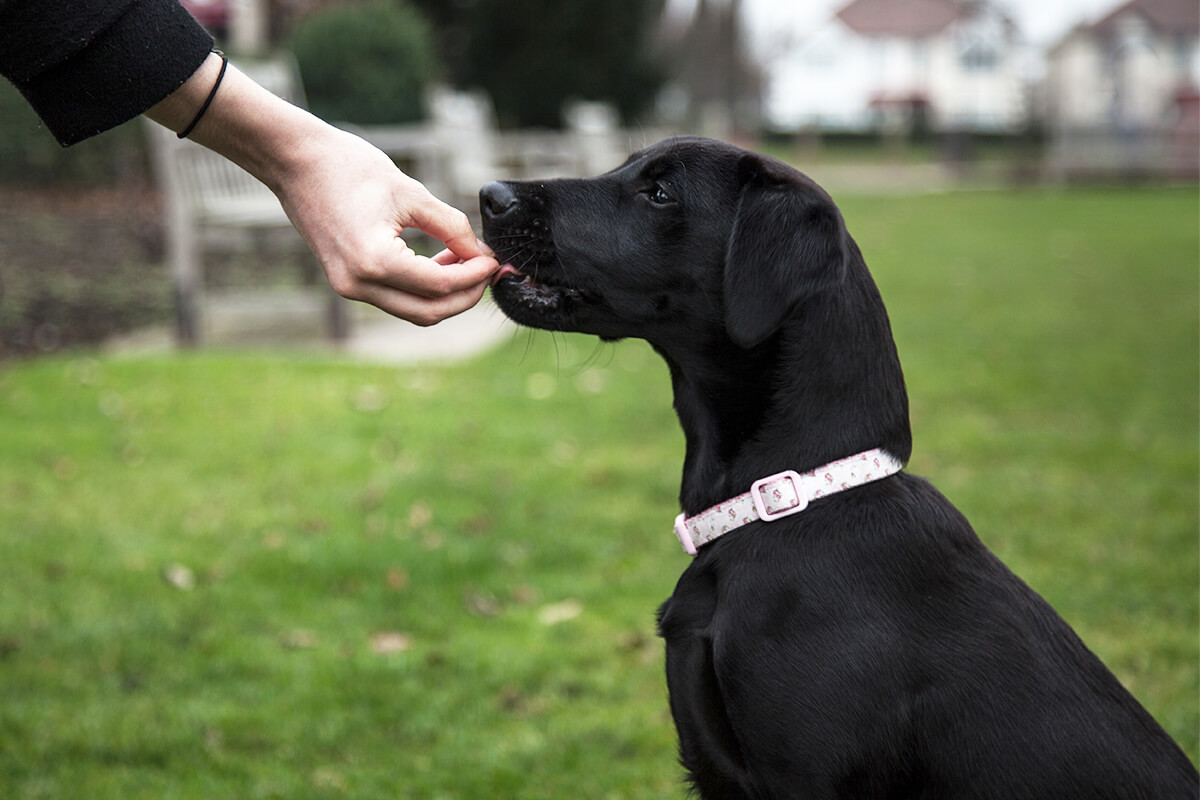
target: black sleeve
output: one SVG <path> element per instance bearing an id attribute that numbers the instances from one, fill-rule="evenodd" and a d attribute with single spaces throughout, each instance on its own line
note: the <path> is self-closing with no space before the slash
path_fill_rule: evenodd
<path id="1" fill-rule="evenodd" d="M 175 0 L 0 0 L 0 74 L 12 81 L 62 145 L 70 145 L 136 117 L 180 87 L 202 63 L 214 45 L 211 35 Z"/>

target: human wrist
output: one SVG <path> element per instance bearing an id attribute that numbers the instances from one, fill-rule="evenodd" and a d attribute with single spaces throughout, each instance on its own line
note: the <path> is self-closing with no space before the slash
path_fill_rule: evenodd
<path id="1" fill-rule="evenodd" d="M 220 56 L 221 64 L 215 80 L 209 93 L 192 119 L 177 135 L 179 139 L 187 138 L 201 120 L 213 101 L 227 72 L 228 58 L 217 50 Z"/>
<path id="2" fill-rule="evenodd" d="M 215 51 L 179 90 L 147 112 L 151 119 L 177 132 L 183 131 L 195 119 L 196 124 L 187 137 L 211 149 L 242 167 L 275 191 L 287 180 L 288 175 L 298 170 L 318 147 L 315 142 L 326 138 L 337 130 L 304 110 L 278 97 L 259 85 L 230 63 L 218 85 L 223 58 Z M 197 120 L 197 115 L 211 93 L 212 98 L 209 106 Z"/>
<path id="3" fill-rule="evenodd" d="M 145 111 L 145 116 L 177 133 L 183 130 L 196 115 L 204 101 L 214 86 L 222 66 L 222 57 L 217 51 L 211 51 L 184 83 L 166 97 Z"/>

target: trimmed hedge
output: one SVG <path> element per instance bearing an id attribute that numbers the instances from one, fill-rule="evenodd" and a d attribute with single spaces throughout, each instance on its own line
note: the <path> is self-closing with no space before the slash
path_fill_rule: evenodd
<path id="1" fill-rule="evenodd" d="M 310 110 L 328 121 L 362 124 L 391 124 L 415 121 L 425 117 L 424 98 L 426 87 L 439 75 L 440 67 L 435 51 L 433 30 L 421 13 L 401 0 L 375 0 L 369 3 L 328 7 L 305 17 L 292 33 L 291 47 L 299 65 Z"/>

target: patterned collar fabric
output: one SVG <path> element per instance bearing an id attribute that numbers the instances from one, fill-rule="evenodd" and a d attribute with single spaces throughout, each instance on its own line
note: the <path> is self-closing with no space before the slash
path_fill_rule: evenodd
<path id="1" fill-rule="evenodd" d="M 890 476 L 900 471 L 904 464 L 880 449 L 876 448 L 803 473 L 786 471 L 755 481 L 750 490 L 691 517 L 680 514 L 675 520 L 675 532 L 686 553 L 695 556 L 700 547 L 731 531 L 757 520 L 770 521 L 801 512 L 813 500 Z"/>

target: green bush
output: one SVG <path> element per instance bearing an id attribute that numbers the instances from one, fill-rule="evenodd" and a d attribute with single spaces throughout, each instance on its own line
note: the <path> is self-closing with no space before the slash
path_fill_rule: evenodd
<path id="1" fill-rule="evenodd" d="M 438 68 L 432 29 L 421 13 L 400 0 L 376 0 L 369 3 L 331 7 L 306 16 L 293 33 L 291 46 L 300 68 L 310 109 L 323 119 L 361 124 L 385 124 L 415 121 L 424 117 L 423 99 L 426 87 L 437 76 Z"/>

